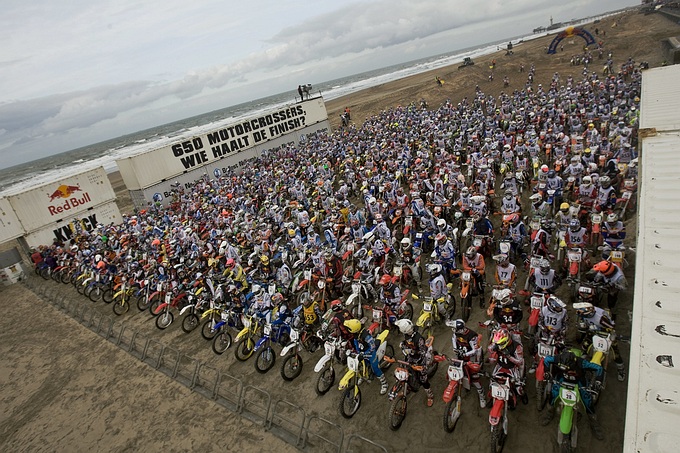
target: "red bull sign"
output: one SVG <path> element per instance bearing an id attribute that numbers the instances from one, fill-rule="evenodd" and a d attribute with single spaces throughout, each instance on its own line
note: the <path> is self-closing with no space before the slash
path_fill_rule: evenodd
<path id="1" fill-rule="evenodd" d="M 88 192 L 83 192 L 79 186 L 75 185 L 67 185 L 61 184 L 54 192 L 47 194 L 49 198 L 50 203 L 57 201 L 57 206 L 51 204 L 47 207 L 50 215 L 54 216 L 65 212 L 77 207 L 82 207 L 92 201 Z M 82 192 L 79 194 L 75 194 L 78 192 Z"/>

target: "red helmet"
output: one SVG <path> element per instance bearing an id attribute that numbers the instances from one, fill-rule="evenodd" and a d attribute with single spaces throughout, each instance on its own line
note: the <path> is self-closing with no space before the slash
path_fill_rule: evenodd
<path id="1" fill-rule="evenodd" d="M 380 286 L 381 285 L 385 285 L 391 282 L 391 276 L 387 274 L 384 274 L 379 281 Z"/>
<path id="2" fill-rule="evenodd" d="M 337 312 L 341 311 L 342 307 L 342 302 L 338 299 L 334 300 L 333 300 L 330 305 L 332 310 L 336 312 Z"/>
<path id="3" fill-rule="evenodd" d="M 232 258 L 228 258 L 226 262 L 226 267 L 229 268 L 233 268 L 235 265 L 235 260 Z"/>
<path id="4" fill-rule="evenodd" d="M 605 260 L 603 260 L 596 264 L 593 268 L 594 271 L 601 273 L 606 276 L 608 276 L 612 275 L 615 271 L 615 267 L 616 267 L 612 262 Z"/>

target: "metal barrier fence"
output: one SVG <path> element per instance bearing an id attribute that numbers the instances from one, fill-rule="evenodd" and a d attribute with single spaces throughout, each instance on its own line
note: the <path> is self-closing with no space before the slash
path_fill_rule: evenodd
<path id="1" fill-rule="evenodd" d="M 112 343 L 148 365 L 183 385 L 270 432 L 279 438 L 301 450 L 319 452 L 353 453 L 388 452 L 385 447 L 365 437 L 355 434 L 347 436 L 342 426 L 316 415 L 307 414 L 303 407 L 282 399 L 273 399 L 271 394 L 266 391 L 245 383 L 240 379 L 225 373 L 156 340 L 149 338 L 129 326 L 101 313 L 93 307 L 63 295 L 57 288 L 49 286 L 33 278 L 27 278 L 22 282 L 32 291 L 104 339 Z"/>

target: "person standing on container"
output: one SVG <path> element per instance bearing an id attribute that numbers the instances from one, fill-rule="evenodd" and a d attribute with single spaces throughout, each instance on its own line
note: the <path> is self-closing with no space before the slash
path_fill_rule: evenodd
<path id="1" fill-rule="evenodd" d="M 304 100 L 302 86 L 300 85 L 298 85 L 298 92 L 301 100 Z"/>

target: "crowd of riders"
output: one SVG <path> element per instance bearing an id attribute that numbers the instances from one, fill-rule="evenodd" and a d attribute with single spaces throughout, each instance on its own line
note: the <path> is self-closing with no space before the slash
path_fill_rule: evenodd
<path id="1" fill-rule="evenodd" d="M 561 381 L 577 381 L 596 437 L 603 437 L 595 416 L 592 386 L 602 386 L 603 367 L 589 360 L 594 332 L 614 332 L 618 294 L 627 287 L 623 259 L 625 231 L 622 193 L 634 187 L 626 182 L 635 179 L 641 72 L 632 65 L 625 74 L 600 75 L 586 70 L 577 77 L 554 74 L 545 86 L 529 82 L 525 88 L 494 97 L 477 88 L 473 96 L 432 109 L 415 104 L 392 108 L 336 133 L 308 135 L 302 142 L 268 150 L 243 172 L 196 180 L 190 189 L 178 186 L 166 207 L 157 202 L 123 217 L 123 223 L 75 231 L 70 241 L 38 247 L 31 256 L 37 268 L 66 273 L 96 273 L 101 283 L 126 281 L 133 285 L 165 283 L 174 293 L 203 286 L 214 298 L 220 285 L 219 302 L 240 313 L 259 313 L 267 320 L 307 326 L 316 333 L 339 336 L 364 356 L 381 384 L 380 394 L 388 392 L 388 378 L 380 368 L 375 330 L 346 301 L 359 286 L 363 303 L 386 309 L 386 329 L 393 327 L 402 333 L 400 344 L 405 360 L 424 367 L 435 359 L 421 326 L 398 311 L 409 292 L 426 300 L 458 299 L 463 273 L 473 282 L 470 292 L 479 299 L 488 340 L 459 314 L 445 320 L 452 332 L 450 356 L 477 363 L 493 362 L 488 374 L 510 373 L 517 398 L 526 402 L 525 380 L 536 371 L 537 345 L 546 335 L 556 338 L 559 346 L 545 361 L 554 388 L 544 420 L 548 424 Z M 490 400 L 481 371 L 471 378 L 483 408 Z M 567 291 L 573 262 L 567 254 L 580 249 L 578 284 Z M 615 340 L 612 349 L 619 380 L 625 380 L 625 368 Z M 422 370 L 418 375 L 431 407 L 434 401 L 429 375 Z M 529 299 L 542 294 L 540 307 L 529 307 Z M 580 292 L 580 283 L 591 289 L 590 296 Z M 579 333 L 577 339 L 568 338 L 567 331 Z"/>

